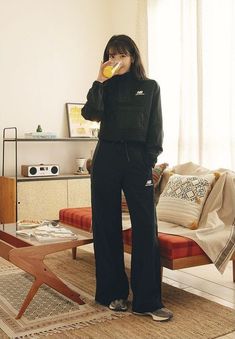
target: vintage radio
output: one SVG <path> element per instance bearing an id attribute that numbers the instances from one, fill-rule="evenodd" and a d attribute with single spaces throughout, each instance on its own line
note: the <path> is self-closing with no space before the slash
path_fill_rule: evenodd
<path id="1" fill-rule="evenodd" d="M 22 165 L 21 168 L 21 173 L 22 175 L 27 177 L 31 177 L 36 176 L 34 177 L 41 176 L 52 176 L 59 175 L 59 165 L 51 164 L 40 164 L 36 165 Z"/>

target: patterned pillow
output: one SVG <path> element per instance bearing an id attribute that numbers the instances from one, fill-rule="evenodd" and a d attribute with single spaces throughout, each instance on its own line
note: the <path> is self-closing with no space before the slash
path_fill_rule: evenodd
<path id="1" fill-rule="evenodd" d="M 157 201 L 158 191 L 158 186 L 159 184 L 164 171 L 168 165 L 167 163 L 161 163 L 163 164 L 156 165 L 152 170 L 153 181 L 155 196 L 155 197 Z M 122 207 L 122 212 L 129 212 L 129 211 L 124 193 L 122 191 L 122 203 L 121 201 Z"/>
<path id="2" fill-rule="evenodd" d="M 198 229 L 200 217 L 205 202 L 211 190 L 212 185 L 218 177 L 217 174 L 209 174 L 196 176 L 192 175 L 185 175 L 173 174 L 169 179 L 169 180 L 160 196 L 157 208 L 158 219 L 164 221 L 180 225 L 192 229 Z"/>

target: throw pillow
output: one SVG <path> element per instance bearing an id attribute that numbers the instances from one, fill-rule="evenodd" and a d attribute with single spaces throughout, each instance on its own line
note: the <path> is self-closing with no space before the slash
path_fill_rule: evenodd
<path id="1" fill-rule="evenodd" d="M 159 195 L 158 187 L 162 176 L 164 171 L 168 165 L 167 163 L 161 163 L 163 164 L 156 165 L 152 170 L 153 181 L 155 196 L 156 202 Z M 122 208 L 122 212 L 129 212 L 126 199 L 124 194 L 122 191 L 122 203 L 121 201 Z"/>
<path id="2" fill-rule="evenodd" d="M 161 192 L 160 191 L 160 183 L 162 179 L 165 170 L 168 166 L 168 163 L 162 163 L 162 164 L 155 166 L 152 170 L 153 177 L 154 191 L 155 204 L 157 204 L 158 203 Z"/>
<path id="3" fill-rule="evenodd" d="M 129 212 L 129 211 L 126 199 L 123 191 L 122 190 L 121 204 L 121 208 L 123 213 L 125 213 Z"/>
<path id="4" fill-rule="evenodd" d="M 163 163 L 159 165 L 157 165 L 152 169 L 153 181 L 154 186 L 155 190 L 157 188 L 159 184 L 164 171 L 168 165 L 168 163 Z"/>
<path id="5" fill-rule="evenodd" d="M 172 223 L 186 227 L 190 229 L 197 229 L 204 204 L 211 190 L 211 188 L 218 176 L 217 174 L 209 174 L 196 176 L 194 175 L 184 175 L 174 174 L 170 176 L 169 180 L 160 196 L 157 208 L 158 219 L 164 221 Z"/>

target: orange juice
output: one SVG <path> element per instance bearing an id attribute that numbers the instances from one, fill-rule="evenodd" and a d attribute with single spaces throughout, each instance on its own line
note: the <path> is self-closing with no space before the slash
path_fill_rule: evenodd
<path id="1" fill-rule="evenodd" d="M 111 65 L 106 66 L 103 70 L 103 74 L 106 78 L 110 78 L 117 73 L 121 66 L 121 62 L 119 62 L 113 66 Z"/>

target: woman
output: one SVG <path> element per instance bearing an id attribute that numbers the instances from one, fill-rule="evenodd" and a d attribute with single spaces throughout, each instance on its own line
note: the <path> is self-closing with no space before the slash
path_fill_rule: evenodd
<path id="1" fill-rule="evenodd" d="M 87 101 L 82 110 L 82 114 L 85 119 L 101 122 L 100 127 L 99 140 L 94 155 L 91 176 L 92 208 L 92 219 L 94 239 L 94 247 L 96 263 L 96 301 L 116 311 L 126 311 L 129 291 L 128 279 L 125 271 L 122 235 L 121 192 L 123 190 L 128 204 L 132 227 L 131 287 L 133 294 L 132 309 L 134 314 L 150 315 L 155 320 L 161 321 L 168 320 L 173 316 L 172 312 L 163 307 L 161 296 L 161 283 L 159 247 L 156 241 L 156 223 L 152 174 L 152 170 L 162 149 L 162 141 L 163 137 L 160 92 L 158 84 L 153 80 L 147 79 L 138 49 L 134 41 L 126 35 L 116 35 L 111 38 L 106 45 L 97 80 L 93 84 L 87 95 Z M 115 75 L 109 79 L 104 76 L 104 68 L 120 62 L 119 69 Z"/>

